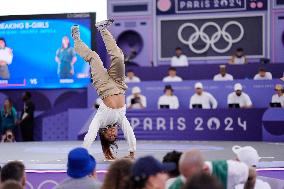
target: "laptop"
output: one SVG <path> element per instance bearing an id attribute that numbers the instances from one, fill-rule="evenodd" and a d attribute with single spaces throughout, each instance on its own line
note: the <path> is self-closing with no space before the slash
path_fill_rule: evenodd
<path id="1" fill-rule="evenodd" d="M 275 108 L 281 108 L 281 106 L 282 108 L 281 103 L 275 103 L 271 102 L 270 105 L 270 107 Z"/>
<path id="2" fill-rule="evenodd" d="M 194 109 L 202 109 L 202 104 L 193 104 L 192 107 Z"/>
<path id="3" fill-rule="evenodd" d="M 160 105 L 160 109 L 170 109 L 170 106 L 168 105 Z"/>
<path id="4" fill-rule="evenodd" d="M 240 108 L 240 105 L 237 103 L 232 103 L 227 105 L 229 106 L 227 107 L 232 108 Z"/>

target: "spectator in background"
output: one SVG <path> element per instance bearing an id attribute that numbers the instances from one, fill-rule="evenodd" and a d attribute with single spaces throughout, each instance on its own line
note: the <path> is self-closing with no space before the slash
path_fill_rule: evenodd
<path id="1" fill-rule="evenodd" d="M 13 180 L 7 180 L 9 181 L 5 181 L 0 188 L 3 189 L 24 189 L 21 185 L 21 184 Z"/>
<path id="2" fill-rule="evenodd" d="M 185 183 L 185 186 L 181 189 L 224 189 L 224 188 L 218 179 L 213 175 L 211 175 L 207 173 L 202 172 L 202 173 L 197 174 L 195 175 Z"/>
<path id="3" fill-rule="evenodd" d="M 217 177 L 222 184 L 224 188 L 230 189 L 234 189 L 237 184 L 245 183 L 246 187 L 245 189 L 253 189 L 256 177 L 256 173 L 254 168 L 250 168 L 244 163 L 232 160 L 221 160 L 204 162 L 203 156 L 199 150 L 192 150 L 183 153 L 180 159 L 179 163 L 179 167 L 181 175 L 176 180 L 170 187 L 170 189 L 178 189 L 182 188 L 185 184 L 187 180 L 191 180 L 196 174 L 200 174 L 203 172 L 208 173 Z"/>
<path id="4" fill-rule="evenodd" d="M 190 99 L 189 108 L 191 109 L 195 108 L 210 109 L 216 109 L 218 104 L 216 100 L 213 95 L 209 93 L 204 91 L 203 88 L 203 84 L 199 82 L 198 81 L 195 85 L 195 93 Z"/>
<path id="5" fill-rule="evenodd" d="M 135 76 L 135 74 L 133 70 L 128 70 L 126 74 L 125 82 L 127 83 L 140 82 L 141 81 L 139 77 Z"/>
<path id="6" fill-rule="evenodd" d="M 139 158 L 134 164 L 132 168 L 131 179 L 129 189 L 163 189 L 165 188 L 166 180 L 168 179 L 168 175 L 165 173 L 174 169 L 175 169 L 175 165 L 171 163 L 163 163 L 163 164 L 151 156 L 147 156 L 145 157 Z"/>
<path id="7" fill-rule="evenodd" d="M 219 68 L 220 66 L 219 74 L 215 75 L 213 79 L 215 81 L 231 81 L 233 80 L 233 76 L 227 73 L 226 70 L 226 65 L 220 65 Z"/>
<path id="8" fill-rule="evenodd" d="M 0 38 L 0 78 L 2 79 L 6 79 L 6 80 L 10 78 L 10 74 L 8 66 L 9 65 L 12 63 L 13 56 L 12 49 L 8 47 L 7 48 L 6 42 L 4 38 Z"/>
<path id="9" fill-rule="evenodd" d="M 174 170 L 168 172 L 169 176 L 169 178 L 166 183 L 166 187 L 164 188 L 168 189 L 177 178 L 180 174 L 178 165 L 180 158 L 182 154 L 182 153 L 177 151 L 173 151 L 168 153 L 163 157 L 163 163 L 175 163 L 176 167 Z"/>
<path id="10" fill-rule="evenodd" d="M 236 83 L 234 86 L 234 92 L 230 93 L 227 98 L 227 101 L 228 105 L 233 104 L 238 104 L 240 108 L 251 108 L 252 106 L 252 102 L 249 96 L 244 92 L 243 93 L 243 88 L 241 84 L 240 83 Z"/>
<path id="11" fill-rule="evenodd" d="M 174 91 L 171 85 L 166 85 L 164 89 L 164 95 L 160 96 L 158 102 L 158 109 L 164 108 L 173 109 L 178 109 L 179 107 L 179 101 L 177 97 L 178 96 L 175 96 L 173 92 L 174 92 Z"/>
<path id="12" fill-rule="evenodd" d="M 232 55 L 231 59 L 229 60 L 229 64 L 245 64 L 247 63 L 247 59 L 244 53 L 244 52 L 243 48 L 238 48 L 235 53 L 236 54 Z"/>
<path id="13" fill-rule="evenodd" d="M 24 101 L 24 106 L 22 112 L 19 123 L 18 124 L 20 125 L 22 136 L 23 141 L 32 141 L 34 140 L 33 135 L 34 119 L 34 115 L 35 107 L 33 101 L 31 100 L 31 96 L 32 97 L 30 92 L 25 92 L 22 97 L 23 103 Z"/>
<path id="14" fill-rule="evenodd" d="M 254 80 L 272 80 L 272 75 L 269 71 L 268 73 L 265 68 L 261 67 L 260 69 L 259 67 L 258 75 L 257 73 L 254 77 Z"/>
<path id="15" fill-rule="evenodd" d="M 75 148 L 69 152 L 68 157 L 67 170 L 67 174 L 69 178 L 62 182 L 62 183 L 55 187 L 55 189 L 76 189 L 80 188 L 85 189 L 100 189 L 102 185 L 96 178 L 96 160 L 90 155 L 86 149 L 82 148 Z"/>
<path id="16" fill-rule="evenodd" d="M 175 50 L 175 57 L 174 55 L 171 59 L 171 66 L 174 67 L 181 67 L 188 66 L 188 63 L 187 56 L 183 54 L 183 52 L 181 48 L 179 47 L 178 46 Z"/>
<path id="17" fill-rule="evenodd" d="M 1 171 L 1 182 L 4 183 L 9 180 L 13 180 L 17 182 L 24 188 L 25 188 L 26 182 L 26 178 L 25 167 L 23 163 L 18 161 L 12 161 L 3 166 L 3 167 Z"/>
<path id="18" fill-rule="evenodd" d="M 70 41 L 68 37 L 66 36 L 65 35 L 62 39 L 61 47 L 58 50 L 57 48 L 55 60 L 58 64 L 58 67 L 57 72 L 61 80 L 62 79 L 72 79 L 74 75 L 74 65 L 77 60 L 76 54 L 74 49 L 71 47 L 70 46 Z"/>
<path id="19" fill-rule="evenodd" d="M 128 96 L 126 100 L 127 102 L 127 108 L 132 109 L 142 109 L 146 108 L 147 104 L 146 99 L 146 97 L 141 94 L 141 90 L 138 86 L 132 88 L 132 95 Z"/>
<path id="20" fill-rule="evenodd" d="M 245 163 L 247 166 L 252 167 L 257 167 L 259 162 L 260 158 L 257 151 L 253 147 L 249 146 L 242 147 L 238 146 L 233 146 L 232 149 L 235 154 L 236 154 L 237 160 L 238 161 Z M 270 185 L 268 183 L 256 178 L 256 180 L 254 188 L 257 189 L 271 189 Z M 244 189 L 244 184 L 238 184 L 235 189 Z"/>
<path id="21" fill-rule="evenodd" d="M 2 108 L 0 112 L 1 122 L 2 137 L 2 141 L 7 142 L 12 142 L 15 137 L 15 133 L 17 118 L 17 114 L 16 110 L 13 106 L 11 99 L 7 98 L 9 99 L 5 99 L 3 108 Z"/>
<path id="22" fill-rule="evenodd" d="M 178 76 L 177 75 L 176 68 L 172 67 L 171 66 L 168 70 L 168 76 L 163 78 L 163 82 L 178 82 L 182 81 L 182 78 Z"/>
<path id="23" fill-rule="evenodd" d="M 133 162 L 128 159 L 121 159 L 112 163 L 108 169 L 108 171 L 105 176 L 103 184 L 101 188 L 102 189 L 126 189 L 130 178 L 131 170 Z"/>
<path id="24" fill-rule="evenodd" d="M 271 102 L 274 103 L 280 103 L 282 108 L 284 108 L 284 101 L 283 86 L 280 84 L 276 84 L 275 86 L 275 90 L 276 94 L 273 95 L 272 98 Z"/>
<path id="25" fill-rule="evenodd" d="M 196 150 L 193 150 L 185 152 L 181 155 L 179 162 L 179 166 L 180 176 L 177 177 L 174 182 L 170 185 L 169 189 L 181 189 L 184 185 L 188 179 L 189 179 L 194 175 L 202 172 L 204 167 L 204 159 L 200 151 Z"/>

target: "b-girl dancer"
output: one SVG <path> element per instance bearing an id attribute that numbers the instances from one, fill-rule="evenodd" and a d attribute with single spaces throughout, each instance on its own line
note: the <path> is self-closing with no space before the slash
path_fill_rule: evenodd
<path id="1" fill-rule="evenodd" d="M 113 151 L 117 146 L 115 142 L 117 138 L 117 130 L 119 126 L 122 129 L 129 146 L 129 153 L 128 157 L 133 158 L 136 150 L 136 139 L 132 128 L 126 117 L 125 93 L 127 86 L 125 83 L 125 71 L 124 56 L 121 50 L 117 45 L 115 40 L 111 34 L 106 28 L 113 23 L 113 20 L 109 19 L 96 24 L 97 29 L 101 34 L 106 47 L 107 51 L 110 56 L 111 62 L 109 69 L 105 69 L 101 60 L 98 54 L 90 49 L 80 38 L 79 25 L 74 25 L 71 30 L 74 41 L 75 50 L 84 60 L 90 64 L 93 83 L 93 85 L 96 89 L 98 94 L 103 101 L 100 105 L 89 127 L 88 132 L 85 136 L 83 146 L 88 149 L 96 138 L 98 131 L 101 139 L 103 152 L 106 159 L 109 160 L 115 159 L 115 154 Z"/>

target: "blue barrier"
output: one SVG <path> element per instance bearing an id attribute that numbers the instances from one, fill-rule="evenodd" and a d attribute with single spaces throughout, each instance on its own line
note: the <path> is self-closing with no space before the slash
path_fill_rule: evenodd
<path id="1" fill-rule="evenodd" d="M 127 112 L 127 117 L 134 129 L 137 140 L 214 140 L 221 141 L 225 140 L 232 141 L 260 141 L 264 140 L 269 141 L 284 141 L 284 136 L 283 132 L 277 132 L 275 135 L 275 127 L 277 127 L 279 131 L 283 131 L 284 109 L 235 109 L 197 110 L 133 110 Z M 90 109 L 69 111 L 69 135 L 75 137 L 77 133 L 78 139 L 82 139 L 86 132 L 89 125 L 86 125 L 87 119 L 79 119 L 82 117 L 86 117 L 86 115 L 91 115 L 93 111 Z M 278 118 L 278 123 L 274 123 L 273 125 L 268 125 L 266 121 L 269 120 L 274 119 L 272 115 L 276 115 Z M 120 139 L 124 138 L 122 132 L 120 132 Z M 71 138 L 68 140 L 73 140 L 77 138 Z M 262 115 L 266 115 L 264 120 Z M 263 126 L 264 122 L 266 125 Z"/>

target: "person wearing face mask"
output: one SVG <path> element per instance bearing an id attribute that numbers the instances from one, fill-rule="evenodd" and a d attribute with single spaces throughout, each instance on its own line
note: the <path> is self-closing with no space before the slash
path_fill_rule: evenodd
<path id="1" fill-rule="evenodd" d="M 62 46 L 56 51 L 56 55 L 55 60 L 58 64 L 58 74 L 60 79 L 72 79 L 74 74 L 74 65 L 77 60 L 76 55 L 74 49 L 70 47 L 70 42 L 68 37 L 66 36 L 65 35 L 62 39 Z"/>
<path id="2" fill-rule="evenodd" d="M 0 38 L 0 79 L 6 79 L 4 80 L 10 79 L 10 74 L 8 66 L 9 65 L 12 63 L 13 56 L 12 49 L 6 46 L 6 42 L 4 38 Z"/>
<path id="3" fill-rule="evenodd" d="M 247 63 L 247 59 L 244 53 L 244 52 L 243 48 L 238 48 L 235 53 L 234 56 L 233 54 L 229 61 L 229 64 L 245 64 Z"/>
<path id="4" fill-rule="evenodd" d="M 243 93 L 243 88 L 241 84 L 240 83 L 236 83 L 234 86 L 234 92 L 230 93 L 227 98 L 227 101 L 228 105 L 233 104 L 239 104 L 237 105 L 241 108 L 251 108 L 252 106 L 252 102 L 249 96 L 244 92 Z"/>

